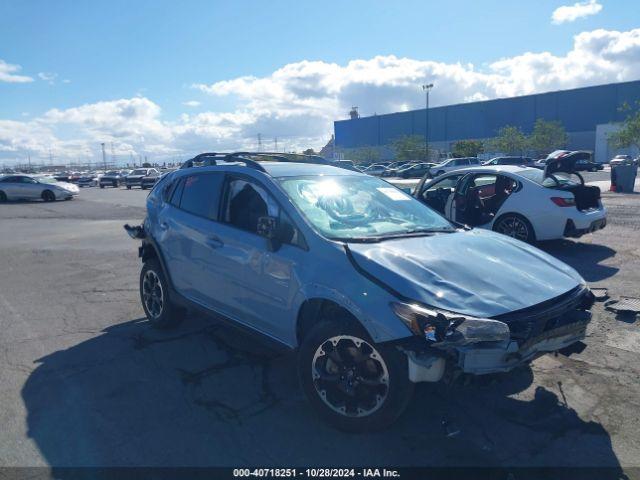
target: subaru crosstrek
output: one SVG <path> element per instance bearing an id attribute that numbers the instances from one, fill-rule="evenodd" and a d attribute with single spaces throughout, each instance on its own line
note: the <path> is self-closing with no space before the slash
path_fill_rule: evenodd
<path id="1" fill-rule="evenodd" d="M 142 239 L 140 289 L 143 308 L 152 326 L 165 327 L 178 323 L 187 308 L 196 307 L 297 351 L 300 382 L 313 407 L 332 424 L 344 430 L 357 431 L 381 428 L 393 422 L 408 404 L 415 382 L 436 382 L 455 370 L 478 375 L 511 370 L 549 352 L 557 351 L 585 337 L 593 295 L 577 271 L 531 245 L 497 233 L 454 224 L 414 198 L 381 179 L 329 165 L 289 161 L 260 154 L 203 155 L 199 160 L 167 175 L 158 182 L 148 196 L 146 218 L 142 226 L 126 227 L 132 237 Z"/>

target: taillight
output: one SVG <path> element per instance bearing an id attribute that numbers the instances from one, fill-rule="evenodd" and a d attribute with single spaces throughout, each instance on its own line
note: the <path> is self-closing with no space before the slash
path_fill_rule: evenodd
<path id="1" fill-rule="evenodd" d="M 551 201 L 555 204 L 560 207 L 575 207 L 575 198 L 557 197 L 551 197 Z"/>

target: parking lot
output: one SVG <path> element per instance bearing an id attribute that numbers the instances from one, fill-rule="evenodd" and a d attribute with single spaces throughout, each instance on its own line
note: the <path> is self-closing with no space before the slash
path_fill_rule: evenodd
<path id="1" fill-rule="evenodd" d="M 622 467 L 630 478 L 640 478 L 640 451 L 640 321 L 605 310 L 598 302 L 583 352 L 541 358 L 528 367 L 509 374 L 457 379 L 453 384 L 420 385 L 407 413 L 389 430 L 365 435 L 348 435 L 332 429 L 314 415 L 297 383 L 293 355 L 271 351 L 223 326 L 194 315 L 173 331 L 155 331 L 147 326 L 138 296 L 139 262 L 136 245 L 121 228 L 124 223 L 141 223 L 147 191 L 87 188 L 73 202 L 0 204 L 0 346 L 2 357 L 0 372 L 0 465 L 7 466 L 185 466 L 371 465 L 488 466 L 593 466 Z M 602 193 L 609 215 L 606 229 L 580 239 L 545 243 L 539 246 L 577 269 L 592 286 L 608 288 L 610 298 L 640 295 L 640 195 Z M 606 181 L 609 173 L 597 172 L 589 181 Z"/>

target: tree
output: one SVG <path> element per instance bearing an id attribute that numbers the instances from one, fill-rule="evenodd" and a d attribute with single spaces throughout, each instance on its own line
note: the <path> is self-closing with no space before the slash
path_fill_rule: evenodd
<path id="1" fill-rule="evenodd" d="M 490 149 L 508 154 L 521 154 L 526 150 L 528 142 L 526 137 L 519 127 L 507 125 L 498 130 L 498 136 L 487 142 L 487 147 Z"/>
<path id="2" fill-rule="evenodd" d="M 353 161 L 357 163 L 369 163 L 374 162 L 380 159 L 380 153 L 378 149 L 371 147 L 361 147 L 351 150 L 348 154 L 348 159 Z"/>
<path id="3" fill-rule="evenodd" d="M 628 148 L 632 146 L 640 150 L 640 101 L 637 101 L 635 112 L 626 102 L 620 109 L 619 111 L 628 112 L 626 119 L 623 121 L 619 130 L 609 135 L 608 140 L 609 144 L 615 148 Z"/>
<path id="4" fill-rule="evenodd" d="M 391 145 L 395 152 L 396 160 L 423 160 L 426 158 L 425 149 L 425 143 L 423 138 L 418 135 L 407 135 L 396 138 Z"/>
<path id="5" fill-rule="evenodd" d="M 304 149 L 303 154 L 308 155 L 315 155 L 316 153 L 313 148 L 309 148 L 305 150 Z"/>
<path id="6" fill-rule="evenodd" d="M 478 140 L 462 140 L 454 143 L 453 153 L 452 151 L 454 157 L 475 157 L 484 151 L 484 146 L 482 141 Z"/>
<path id="7" fill-rule="evenodd" d="M 529 138 L 530 147 L 539 155 L 546 155 L 555 150 L 565 148 L 568 142 L 568 136 L 561 121 L 548 121 L 540 118 L 536 120 L 533 131 Z"/>

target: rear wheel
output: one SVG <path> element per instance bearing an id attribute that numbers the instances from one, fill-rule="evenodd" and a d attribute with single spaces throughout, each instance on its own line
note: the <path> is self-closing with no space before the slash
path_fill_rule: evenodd
<path id="1" fill-rule="evenodd" d="M 131 185 L 126 185 L 126 188 L 130 190 L 132 188 Z"/>
<path id="2" fill-rule="evenodd" d="M 168 328 L 177 325 L 182 319 L 182 311 L 177 306 L 173 304 L 169 296 L 169 291 L 167 282 L 159 262 L 155 259 L 149 259 L 143 266 L 140 276 L 140 294 L 143 308 L 148 319 L 152 326 L 156 328 Z"/>
<path id="3" fill-rule="evenodd" d="M 409 403 L 413 390 L 413 384 L 409 381 L 406 355 L 392 346 L 375 344 L 363 328 L 352 323 L 326 320 L 316 324 L 303 341 L 299 351 L 298 371 L 301 384 L 311 404 L 324 419 L 338 429 L 353 432 L 377 430 L 387 427 L 399 417 Z"/>
<path id="4" fill-rule="evenodd" d="M 51 202 L 55 201 L 55 195 L 52 191 L 48 190 L 46 190 L 42 192 L 41 197 L 43 201 L 47 202 Z"/>
<path id="5" fill-rule="evenodd" d="M 106 187 L 102 184 L 99 185 L 101 189 L 104 189 Z"/>
<path id="6" fill-rule="evenodd" d="M 493 230 L 497 232 L 528 243 L 531 243 L 535 241 L 535 232 L 530 222 L 523 216 L 516 214 L 505 214 L 496 220 L 493 226 Z"/>
<path id="7" fill-rule="evenodd" d="M 0 203 L 3 203 L 7 201 L 7 197 L 5 193 L 2 191 L 0 191 Z"/>

